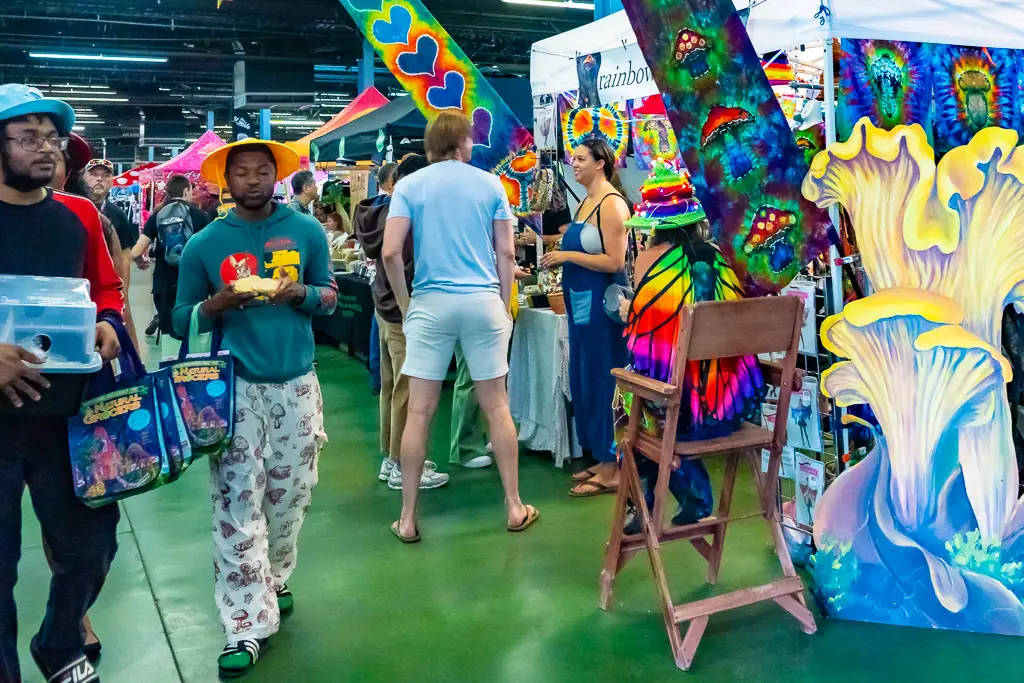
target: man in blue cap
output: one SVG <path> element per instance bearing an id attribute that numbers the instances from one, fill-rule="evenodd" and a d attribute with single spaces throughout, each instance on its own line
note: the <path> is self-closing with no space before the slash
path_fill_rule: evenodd
<path id="1" fill-rule="evenodd" d="M 98 674 L 84 654 L 83 616 L 99 595 L 116 550 L 117 504 L 91 510 L 76 499 L 70 467 L 66 416 L 45 413 L 45 402 L 29 413 L 24 404 L 46 400 L 50 383 L 24 362 L 42 362 L 20 346 L 0 344 L 0 494 L 0 681 L 22 681 L 17 652 L 17 619 L 14 595 L 21 541 L 21 501 L 26 484 L 44 535 L 52 551 L 54 572 L 44 623 L 31 644 L 32 655 L 48 683 L 98 683 Z M 0 275 L 87 278 L 97 310 L 96 346 L 105 361 L 116 357 L 120 351 L 114 326 L 122 322 L 123 301 L 122 284 L 110 259 L 97 209 L 89 200 L 49 190 L 59 157 L 66 148 L 74 120 L 73 109 L 62 101 L 43 97 L 37 89 L 17 84 L 0 84 Z"/>

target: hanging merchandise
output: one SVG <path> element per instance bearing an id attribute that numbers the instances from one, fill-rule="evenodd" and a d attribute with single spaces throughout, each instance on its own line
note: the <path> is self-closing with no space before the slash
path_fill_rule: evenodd
<path id="1" fill-rule="evenodd" d="M 629 124 L 616 105 L 607 105 L 585 108 L 577 108 L 569 105 L 574 103 L 570 96 L 562 95 L 560 99 L 561 125 L 566 158 L 566 163 L 571 163 L 577 147 L 589 138 L 597 138 L 608 143 L 615 154 L 617 166 L 625 168 L 629 136 Z"/>
<path id="2" fill-rule="evenodd" d="M 506 190 L 512 208 L 519 214 L 529 214 L 529 188 L 537 168 L 537 156 L 532 136 L 450 36 L 419 0 L 341 0 L 342 4 L 400 84 L 407 90 L 428 121 L 433 120 L 440 112 L 449 110 L 463 113 L 471 120 L 474 144 L 472 164 L 499 176 Z"/>
<path id="3" fill-rule="evenodd" d="M 692 171 L 695 189 L 709 217 L 714 237 L 739 277 L 748 296 L 777 292 L 799 272 L 800 268 L 827 250 L 832 233 L 827 213 L 800 197 L 800 184 L 808 168 L 741 21 L 730 0 L 688 0 L 669 4 L 656 0 L 624 0 L 625 9 L 662 94 L 686 165 Z"/>
<path id="4" fill-rule="evenodd" d="M 773 87 L 778 86 L 787 86 L 796 80 L 796 73 L 785 52 L 780 52 L 770 60 L 761 60 L 762 67 L 769 82 Z"/>
<path id="5" fill-rule="evenodd" d="M 634 153 L 638 170 L 652 170 L 655 159 L 677 159 L 679 155 L 679 146 L 660 95 L 634 99 L 627 102 L 627 115 L 631 123 Z"/>
<path id="6" fill-rule="evenodd" d="M 838 84 L 837 137 L 841 141 L 848 139 L 856 122 L 866 116 L 878 127 L 889 130 L 898 125 L 918 123 L 930 134 L 932 129 L 931 114 L 932 77 L 929 45 L 925 44 L 897 41 L 877 40 L 841 40 L 840 75 Z"/>
<path id="7" fill-rule="evenodd" d="M 538 152 L 549 152 L 557 150 L 558 140 L 558 129 L 557 102 L 552 95 L 542 95 L 534 98 L 534 134 Z"/>
<path id="8" fill-rule="evenodd" d="M 816 154 L 824 150 L 826 146 L 826 130 L 824 122 L 807 128 L 799 129 L 793 132 L 797 145 L 803 152 L 808 168 Z"/>
<path id="9" fill-rule="evenodd" d="M 934 47 L 934 94 L 935 104 L 934 145 L 937 155 L 942 156 L 955 147 L 967 144 L 978 130 L 989 127 L 1008 128 L 1023 132 L 1018 74 L 1018 61 L 1016 53 L 1011 50 L 940 45 Z"/>

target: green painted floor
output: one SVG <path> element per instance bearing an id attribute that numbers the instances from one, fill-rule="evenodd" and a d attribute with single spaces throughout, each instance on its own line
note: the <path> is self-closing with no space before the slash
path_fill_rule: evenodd
<path id="1" fill-rule="evenodd" d="M 568 476 L 542 455 L 524 455 L 521 462 L 522 497 L 542 510 L 542 520 L 528 534 L 506 534 L 497 471 L 454 471 L 450 486 L 422 495 L 422 545 L 402 546 L 387 530 L 399 511 L 399 495 L 377 481 L 376 401 L 370 397 L 366 370 L 337 351 L 320 348 L 319 357 L 330 441 L 320 461 L 320 482 L 301 537 L 299 566 L 291 583 L 298 604 L 247 681 L 308 683 L 331 682 L 608 682 L 688 680 L 732 682 L 861 681 L 1017 681 L 1021 641 L 1000 637 L 906 629 L 820 619 L 818 635 L 803 636 L 792 619 L 775 606 L 757 606 L 712 618 L 691 673 L 677 671 L 670 656 L 648 564 L 641 555 L 620 576 L 613 613 L 597 610 L 597 580 L 613 499 L 570 500 Z M 91 616 L 105 647 L 100 669 L 105 683 L 216 682 L 216 657 L 223 644 L 212 595 L 210 508 L 204 463 L 200 463 L 177 483 L 125 503 L 119 550 L 108 583 Z M 28 683 L 41 681 L 27 654 L 28 639 L 41 620 L 49 574 L 38 542 L 39 531 L 26 500 L 25 547 L 17 596 L 21 613 L 22 661 Z M 756 521 L 731 528 L 719 591 L 776 576 L 764 527 Z M 707 596 L 701 563 L 694 551 L 676 544 L 665 551 L 675 598 Z M 445 468 L 449 413 L 442 409 L 433 436 L 433 457 Z M 145 305 L 148 282 L 132 286 L 140 325 L 149 320 Z M 737 505 L 754 506 L 749 479 L 741 480 Z"/>

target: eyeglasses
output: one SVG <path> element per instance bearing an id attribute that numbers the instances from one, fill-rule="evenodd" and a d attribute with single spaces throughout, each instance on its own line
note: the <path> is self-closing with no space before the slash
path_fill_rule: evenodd
<path id="1" fill-rule="evenodd" d="M 17 143 L 24 151 L 31 152 L 37 152 L 42 150 L 46 146 L 50 146 L 58 151 L 63 152 L 67 150 L 69 144 L 70 138 L 66 137 L 50 137 L 46 138 L 35 136 L 27 136 L 18 138 L 8 137 L 4 139 Z"/>

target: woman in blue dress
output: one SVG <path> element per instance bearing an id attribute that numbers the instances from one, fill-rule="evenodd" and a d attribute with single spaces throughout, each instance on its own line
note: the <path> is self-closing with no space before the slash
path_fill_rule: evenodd
<path id="1" fill-rule="evenodd" d="M 574 153 L 573 168 L 575 180 L 586 188 L 587 194 L 564 233 L 560 250 L 546 253 L 540 263 L 546 268 L 562 266 L 562 286 L 568 321 L 570 389 L 577 436 L 582 449 L 593 457 L 597 464 L 575 476 L 576 485 L 569 493 L 576 497 L 588 497 L 616 491 L 620 482 L 614 447 L 614 420 L 610 407 L 615 391 L 615 382 L 610 373 L 612 369 L 625 366 L 627 356 L 622 324 L 612 320 L 604 311 L 604 294 L 610 283 L 623 283 L 627 246 L 626 222 L 630 216 L 630 207 L 619 182 L 613 149 L 604 141 L 590 139 L 581 144 Z"/>

